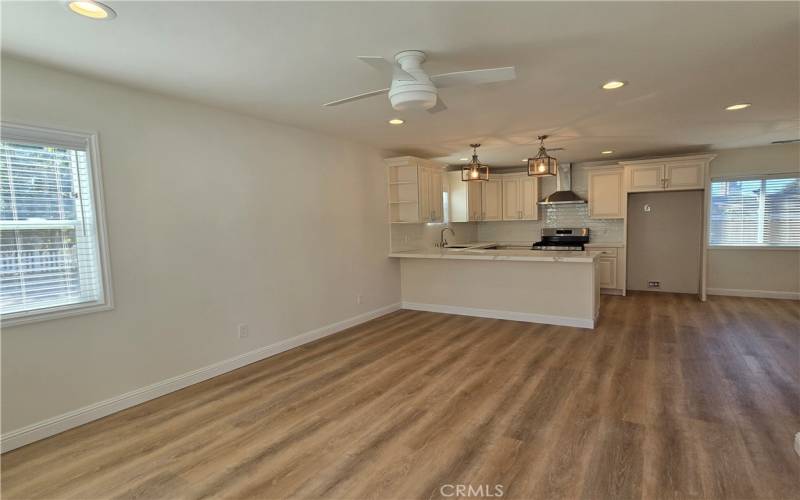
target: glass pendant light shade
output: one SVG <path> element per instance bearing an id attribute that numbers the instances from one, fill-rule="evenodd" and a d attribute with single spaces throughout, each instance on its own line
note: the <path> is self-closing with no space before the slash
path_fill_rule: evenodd
<path id="1" fill-rule="evenodd" d="M 489 169 L 488 165 L 481 164 L 478 160 L 476 149 L 481 145 L 479 144 L 472 144 L 469 146 L 473 147 L 473 154 L 472 159 L 469 164 L 462 166 L 461 172 L 462 176 L 462 181 L 468 182 L 471 181 L 489 181 Z"/>
<path id="2" fill-rule="evenodd" d="M 528 175 L 540 177 L 547 176 L 553 176 L 557 175 L 558 161 L 557 159 L 548 155 L 543 143 L 547 136 L 539 136 L 540 144 L 539 152 L 537 153 L 536 157 L 528 159 Z"/>

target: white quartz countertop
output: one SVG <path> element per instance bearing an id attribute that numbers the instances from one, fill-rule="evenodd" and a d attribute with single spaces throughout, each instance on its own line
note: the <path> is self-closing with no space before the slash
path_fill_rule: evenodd
<path id="1" fill-rule="evenodd" d="M 625 243 L 621 242 L 592 242 L 584 245 L 585 248 L 621 248 L 625 247 Z"/>
<path id="2" fill-rule="evenodd" d="M 391 252 L 388 257 L 403 258 L 448 259 L 477 260 L 516 261 L 555 262 L 590 263 L 599 258 L 597 254 L 592 255 L 585 251 L 538 251 L 527 249 L 488 249 L 477 247 L 462 249 L 456 249 L 438 248 Z M 491 246 L 491 244 L 483 243 L 482 246 Z"/>

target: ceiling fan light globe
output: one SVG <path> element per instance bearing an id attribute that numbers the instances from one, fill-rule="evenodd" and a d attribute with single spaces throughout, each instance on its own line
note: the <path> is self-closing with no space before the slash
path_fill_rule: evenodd
<path id="1" fill-rule="evenodd" d="M 419 109 L 426 110 L 435 106 L 437 101 L 437 93 L 433 90 L 401 90 L 396 91 L 392 90 L 389 94 L 391 105 L 395 110 L 402 111 L 414 109 Z"/>

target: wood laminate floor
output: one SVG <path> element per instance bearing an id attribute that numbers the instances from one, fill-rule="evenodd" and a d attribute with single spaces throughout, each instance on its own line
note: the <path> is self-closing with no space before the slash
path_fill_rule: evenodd
<path id="1" fill-rule="evenodd" d="M 6 454 L 2 456 L 2 498 L 276 498 L 429 499 L 458 492 L 456 485 L 472 486 L 472 493 L 496 494 L 500 485 L 504 498 L 587 498 L 591 499 L 668 498 L 797 498 L 800 491 L 800 459 L 792 449 L 793 435 L 800 430 L 800 302 L 712 296 L 704 305 L 690 295 L 640 293 L 627 297 L 604 296 L 601 322 L 596 331 L 404 310 Z"/>

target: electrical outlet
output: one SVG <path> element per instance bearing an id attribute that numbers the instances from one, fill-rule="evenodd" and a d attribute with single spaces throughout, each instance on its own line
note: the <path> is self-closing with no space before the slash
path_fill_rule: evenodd
<path id="1" fill-rule="evenodd" d="M 249 337 L 249 325 L 245 324 L 239 324 L 238 327 L 238 336 L 241 340 L 242 339 Z"/>
<path id="2" fill-rule="evenodd" d="M 648 281 L 648 287 L 651 288 L 659 288 L 660 286 L 660 281 Z"/>
<path id="3" fill-rule="evenodd" d="M 357 304 L 361 304 L 363 298 L 361 294 L 358 294 L 356 297 L 356 302 Z"/>

